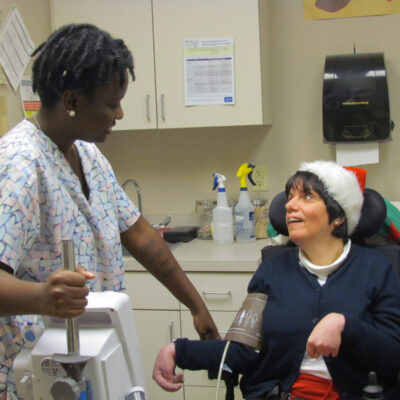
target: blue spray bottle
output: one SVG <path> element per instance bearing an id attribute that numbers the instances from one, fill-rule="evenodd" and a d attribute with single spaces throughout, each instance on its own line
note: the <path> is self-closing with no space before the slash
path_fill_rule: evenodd
<path id="1" fill-rule="evenodd" d="M 218 244 L 229 244 L 233 243 L 233 222 L 232 209 L 228 206 L 226 192 L 225 187 L 225 183 L 226 179 L 224 175 L 213 173 L 214 178 L 214 182 L 213 189 L 214 191 L 218 186 L 217 205 L 213 210 L 213 214 L 212 231 L 214 242 Z"/>
<path id="2" fill-rule="evenodd" d="M 249 198 L 246 180 L 246 176 L 253 185 L 256 185 L 252 178 L 252 173 L 255 167 L 255 165 L 248 163 L 243 163 L 237 171 L 237 175 L 240 179 L 240 194 L 238 202 L 235 208 L 236 236 L 237 242 L 251 242 L 255 241 L 255 228 L 254 207 Z"/>

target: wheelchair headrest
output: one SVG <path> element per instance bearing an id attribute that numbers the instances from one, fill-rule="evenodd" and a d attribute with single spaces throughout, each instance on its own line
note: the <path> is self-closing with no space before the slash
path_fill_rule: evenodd
<path id="1" fill-rule="evenodd" d="M 361 216 L 357 226 L 350 238 L 355 242 L 360 241 L 375 234 L 383 226 L 386 216 L 386 205 L 382 196 L 374 190 L 369 188 L 365 188 L 364 195 L 364 200 L 361 212 Z M 285 205 L 287 201 L 287 197 L 285 192 L 282 192 L 275 196 L 270 205 L 269 210 L 269 217 L 273 228 L 279 233 L 288 237 L 288 232 L 286 224 L 286 214 Z"/>

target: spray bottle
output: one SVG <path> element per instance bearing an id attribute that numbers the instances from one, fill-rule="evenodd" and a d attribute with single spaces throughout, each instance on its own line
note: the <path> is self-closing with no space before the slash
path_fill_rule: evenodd
<path id="1" fill-rule="evenodd" d="M 213 210 L 213 215 L 212 230 L 214 242 L 218 244 L 229 244 L 233 243 L 233 222 L 232 209 L 228 206 L 225 185 L 226 177 L 220 174 L 213 173 L 214 179 L 213 191 L 218 187 L 217 206 Z"/>
<path id="2" fill-rule="evenodd" d="M 254 185 L 256 185 L 252 178 L 252 173 L 255 165 L 248 163 L 243 163 L 237 171 L 237 175 L 240 179 L 240 194 L 238 202 L 235 208 L 236 234 L 236 240 L 239 242 L 251 242 L 255 241 L 255 228 L 254 207 L 251 202 L 248 193 L 246 181 L 246 176 L 248 176 L 250 182 Z"/>

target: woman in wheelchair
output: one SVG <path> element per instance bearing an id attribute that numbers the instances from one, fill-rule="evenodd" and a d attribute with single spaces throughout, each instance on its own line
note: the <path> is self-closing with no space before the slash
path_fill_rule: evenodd
<path id="1" fill-rule="evenodd" d="M 269 298 L 264 310 L 262 328 L 263 348 L 260 353 L 239 343 L 231 343 L 226 356 L 224 369 L 242 375 L 240 386 L 245 399 L 267 399 L 277 387 L 290 398 L 335 400 L 339 399 L 362 400 L 364 388 L 368 383 L 368 373 L 375 370 L 385 400 L 400 400 L 400 390 L 397 381 L 400 370 L 400 281 L 394 268 L 386 258 L 372 249 L 352 245 L 350 237 L 359 221 L 364 196 L 354 174 L 333 162 L 316 161 L 302 164 L 286 185 L 286 223 L 290 241 L 296 244 L 287 251 L 265 258 L 249 283 L 248 292 L 265 292 Z M 202 341 L 180 339 L 161 348 L 152 375 L 161 387 L 169 391 L 178 390 L 182 385 L 182 375 L 174 373 L 176 364 L 182 369 L 218 371 L 225 344 L 223 340 Z"/>

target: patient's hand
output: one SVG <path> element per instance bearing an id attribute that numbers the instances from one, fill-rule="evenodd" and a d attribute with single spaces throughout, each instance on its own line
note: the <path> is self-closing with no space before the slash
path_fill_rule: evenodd
<path id="1" fill-rule="evenodd" d="M 323 318 L 315 327 L 311 333 L 307 341 L 306 350 L 308 354 L 311 358 L 317 358 L 321 355 L 326 357 L 331 356 L 335 357 L 338 355 L 341 343 L 341 335 L 345 325 L 345 319 L 344 315 L 336 313 L 330 313 Z"/>
<path id="2" fill-rule="evenodd" d="M 164 389 L 168 391 L 175 391 L 179 390 L 182 386 L 183 380 L 183 373 L 175 374 L 175 369 L 176 365 L 175 360 L 175 346 L 173 343 L 169 343 L 162 348 L 159 353 L 155 362 L 153 370 L 153 379 Z"/>

